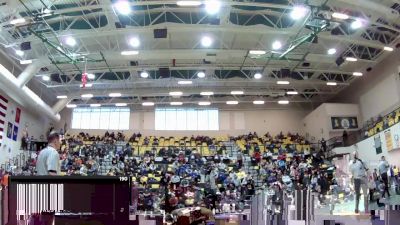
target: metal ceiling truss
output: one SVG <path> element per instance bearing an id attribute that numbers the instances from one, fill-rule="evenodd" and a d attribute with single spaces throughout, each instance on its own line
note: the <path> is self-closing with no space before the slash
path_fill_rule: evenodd
<path id="1" fill-rule="evenodd" d="M 353 7 L 351 15 L 370 20 L 370 25 L 357 31 L 351 31 L 335 23 L 330 24 L 329 13 L 340 10 L 337 5 L 344 0 L 331 0 L 313 6 L 308 18 L 302 21 L 293 21 L 287 18 L 293 5 L 274 3 L 256 2 L 226 1 L 222 10 L 218 16 L 207 15 L 202 8 L 182 8 L 176 6 L 176 1 L 167 0 L 159 1 L 135 1 L 130 4 L 136 8 L 130 16 L 122 16 L 115 12 L 109 0 L 68 0 L 68 6 L 43 0 L 37 1 L 18 0 L 26 5 L 17 12 L 9 12 L 2 25 L 4 31 L 0 33 L 0 39 L 6 47 L 13 48 L 24 42 L 31 41 L 33 51 L 29 53 L 29 57 L 48 54 L 52 65 L 47 66 L 47 73 L 52 74 L 52 81 L 41 83 L 58 94 L 60 86 L 71 92 L 83 92 L 79 89 L 81 70 L 78 64 L 88 62 L 88 71 L 96 74 L 96 80 L 92 82 L 96 88 L 107 90 L 122 88 L 136 89 L 143 85 L 155 90 L 161 87 L 168 88 L 177 88 L 176 79 L 193 79 L 195 88 L 215 88 L 216 92 L 225 86 L 259 88 L 264 84 L 269 90 L 286 88 L 292 90 L 298 90 L 302 99 L 306 101 L 328 99 L 319 95 L 336 93 L 353 81 L 352 71 L 344 71 L 336 66 L 334 58 L 328 59 L 319 52 L 327 47 L 327 42 L 335 42 L 342 50 L 340 56 L 344 57 L 351 56 L 359 58 L 360 66 L 377 62 L 383 54 L 383 46 L 390 45 L 399 37 L 400 31 L 398 21 L 391 15 L 369 15 L 361 10 L 385 11 L 381 8 L 377 9 L 363 5 L 359 8 Z M 168 28 L 168 39 L 148 39 L 141 48 L 139 58 L 120 57 L 119 52 L 127 49 L 126 38 L 133 33 L 139 36 L 150 36 L 155 28 Z M 269 51 L 262 57 L 249 57 L 248 49 L 269 49 L 264 41 L 279 36 L 288 38 L 285 50 L 278 53 Z M 175 38 L 201 34 L 211 34 L 215 40 L 215 49 L 204 50 L 199 44 L 200 39 L 190 40 L 186 43 Z M 8 26 L 9 21 L 16 16 L 27 16 L 27 11 L 33 19 L 28 27 Z M 168 44 L 164 53 L 172 52 L 182 55 L 182 59 L 178 59 L 176 65 L 172 66 L 173 54 L 168 57 L 153 57 L 150 52 L 165 48 L 166 40 Z M 276 80 L 282 78 L 280 71 L 283 67 L 290 70 L 289 79 L 292 83 L 287 87 L 276 86 Z M 66 49 L 61 43 L 63 38 L 70 36 L 75 37 L 79 43 L 77 48 Z M 216 52 L 213 60 L 206 64 L 206 58 L 201 58 L 202 51 Z M 143 70 L 150 72 L 150 78 L 146 80 L 138 78 L 138 73 Z M 170 74 L 166 77 L 159 76 L 158 68 L 169 68 Z M 196 72 L 207 71 L 207 78 L 203 80 L 196 80 Z M 258 81 L 252 80 L 255 72 L 261 72 L 267 77 Z M 335 80 L 340 84 L 336 87 L 326 87 L 326 81 Z M 248 43 L 242 40 L 246 35 L 250 38 L 256 37 L 257 41 Z M 184 57 L 183 49 L 192 50 L 193 57 Z M 51 15 L 45 16 L 42 11 L 47 8 L 52 10 Z M 302 65 L 304 61 L 311 62 L 311 67 Z M 44 46 L 36 45 L 40 42 L 45 42 Z M 228 54 L 230 58 L 220 57 Z M 179 42 L 179 49 L 174 47 Z M 0 10 L 0 15 L 6 16 Z M 130 60 L 136 62 L 130 65 Z M 117 56 L 122 59 L 116 61 Z"/>

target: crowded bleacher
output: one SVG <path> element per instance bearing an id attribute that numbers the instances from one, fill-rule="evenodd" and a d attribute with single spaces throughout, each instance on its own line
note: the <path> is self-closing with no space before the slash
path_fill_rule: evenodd
<path id="1" fill-rule="evenodd" d="M 304 189 L 311 187 L 313 191 L 325 194 L 333 182 L 332 175 L 328 178 L 327 169 L 330 165 L 325 164 L 322 151 L 315 149 L 301 136 L 297 134 L 280 134 L 273 136 L 268 133 L 260 137 L 256 132 L 234 137 L 214 137 L 202 136 L 180 137 L 165 137 L 145 136 L 139 133 L 134 133 L 128 138 L 121 132 L 107 132 L 102 136 L 92 136 L 86 133 L 80 133 L 76 135 L 65 134 L 61 147 L 61 174 L 71 176 L 88 176 L 95 175 L 118 176 L 131 176 L 135 179 L 133 195 L 137 195 L 137 199 L 135 210 L 144 211 L 158 211 L 162 209 L 171 212 L 176 209 L 191 206 L 201 206 L 221 212 L 227 203 L 236 210 L 243 210 L 257 190 L 268 188 L 287 191 Z M 9 172 L 16 175 L 34 175 L 37 151 L 23 168 L 13 168 Z"/>
<path id="2" fill-rule="evenodd" d="M 376 118 L 371 118 L 367 121 L 364 129 L 365 133 L 364 132 L 364 137 L 370 137 L 394 125 L 399 122 L 400 122 L 400 108 L 397 109 L 384 116 L 379 116 Z"/>

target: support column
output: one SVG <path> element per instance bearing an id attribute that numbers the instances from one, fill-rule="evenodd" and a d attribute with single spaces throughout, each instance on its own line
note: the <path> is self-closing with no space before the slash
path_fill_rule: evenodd
<path id="1" fill-rule="evenodd" d="M 22 88 L 25 85 L 33 78 L 40 69 L 42 65 L 42 62 L 39 60 L 35 60 L 32 64 L 28 65 L 24 71 L 19 75 L 17 79 L 17 83 L 18 87 Z"/>

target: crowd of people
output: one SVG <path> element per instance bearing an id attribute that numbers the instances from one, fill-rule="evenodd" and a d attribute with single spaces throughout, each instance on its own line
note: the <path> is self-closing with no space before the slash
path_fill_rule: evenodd
<path id="1" fill-rule="evenodd" d="M 216 142 L 214 138 L 202 136 L 185 138 L 200 143 L 206 142 L 210 149 L 216 149 L 209 155 L 203 155 L 195 148 L 184 146 L 157 146 L 158 137 L 144 137 L 140 134 L 134 134 L 128 139 L 121 133 L 106 132 L 102 137 L 81 133 L 75 136 L 67 136 L 58 144 L 57 138 L 50 135 L 49 144 L 52 150 L 45 154 L 37 153 L 28 162 L 20 171 L 12 171 L 16 174 L 31 175 L 37 174 L 46 175 L 50 173 L 85 176 L 96 175 L 123 176 L 130 176 L 136 179 L 134 184 L 136 196 L 135 206 L 132 210 L 153 211 L 163 209 L 169 212 L 186 206 L 201 206 L 219 211 L 233 210 L 243 210 L 247 202 L 258 190 L 267 188 L 275 190 L 275 201 L 279 206 L 279 192 L 310 188 L 324 196 L 334 182 L 332 171 L 324 163 L 324 157 L 321 151 L 316 151 L 312 149 L 297 149 L 297 145 L 310 145 L 298 134 L 278 134 L 275 138 L 267 133 L 260 138 L 255 132 L 240 136 L 226 139 L 238 143 L 244 141 L 244 148 L 239 147 L 235 155 L 227 154 L 226 147 L 223 142 Z M 142 139 L 147 144 L 144 140 L 152 140 L 151 145 L 155 150 L 146 151 L 143 155 L 138 155 L 131 143 Z M 56 161 L 47 170 L 39 167 L 45 156 L 51 158 L 55 149 L 61 149 L 60 153 L 59 170 Z"/>
<path id="2" fill-rule="evenodd" d="M 206 142 L 209 149 L 216 149 L 208 155 L 203 155 L 196 146 L 161 146 L 157 145 L 163 137 L 144 137 L 140 134 L 134 134 L 128 139 L 121 133 L 106 132 L 103 137 L 93 136 L 83 133 L 73 136 L 66 135 L 62 141 L 57 134 L 49 135 L 49 143 L 46 149 L 40 152 L 35 152 L 25 166 L 8 171 L 5 175 L 47 175 L 54 174 L 84 176 L 98 175 L 119 176 L 129 176 L 133 178 L 133 211 L 154 211 L 163 210 L 170 212 L 184 207 L 197 206 L 208 208 L 218 212 L 243 210 L 251 198 L 257 191 L 266 189 L 274 192 L 273 201 L 277 209 L 281 208 L 282 193 L 289 193 L 295 190 L 309 189 L 318 194 L 320 203 L 325 205 L 325 196 L 342 192 L 348 193 L 345 187 L 340 187 L 335 175 L 335 167 L 325 159 L 324 148 L 314 149 L 304 138 L 297 134 L 279 134 L 274 137 L 268 134 L 260 136 L 255 132 L 240 136 L 227 138 L 227 142 L 219 142 L 214 138 L 200 136 L 181 139 L 202 143 Z M 353 183 L 356 194 L 356 212 L 358 212 L 358 204 L 360 197 L 360 189 L 365 187 L 369 189 L 370 201 L 376 201 L 380 204 L 383 197 L 390 195 L 390 184 L 398 186 L 398 180 L 399 172 L 397 166 L 390 166 L 384 158 L 374 172 L 366 173 L 369 179 L 357 181 L 363 173 L 357 170 L 368 170 L 361 160 L 356 158 L 351 168 Z M 139 141 L 152 147 L 139 155 L 132 143 Z M 227 151 L 227 143 L 236 143 L 237 151 Z M 152 140 L 147 144 L 145 140 Z"/>
<path id="3" fill-rule="evenodd" d="M 364 129 L 363 128 L 365 138 L 370 137 L 390 127 L 399 122 L 400 122 L 400 109 L 397 109 L 384 116 L 379 115 L 378 117 L 369 119 L 366 123 Z"/>

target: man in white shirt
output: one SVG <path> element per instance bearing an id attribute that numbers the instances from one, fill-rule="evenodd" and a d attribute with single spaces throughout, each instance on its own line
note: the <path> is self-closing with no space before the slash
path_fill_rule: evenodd
<path id="1" fill-rule="evenodd" d="M 383 199 L 385 197 L 385 193 L 387 193 L 389 198 L 390 196 L 389 189 L 388 174 L 388 170 L 390 167 L 388 162 L 386 161 L 384 156 L 382 156 L 378 167 L 380 176 L 384 183 L 385 187 L 384 191 L 382 195 Z"/>
<path id="2" fill-rule="evenodd" d="M 54 132 L 55 133 L 50 133 L 48 137 L 48 146 L 44 149 L 41 150 L 38 157 L 36 165 L 36 169 L 37 175 L 58 175 L 60 171 L 60 157 L 58 151 L 59 150 L 61 145 L 60 138 L 59 134 Z"/>
<path id="3" fill-rule="evenodd" d="M 359 202 L 361 194 L 360 191 L 362 187 L 363 192 L 365 212 L 368 213 L 368 197 L 367 199 L 368 191 L 367 193 L 368 187 L 367 170 L 368 170 L 365 165 L 358 157 L 357 151 L 353 152 L 353 160 L 350 165 L 350 169 L 352 176 L 352 180 L 356 194 L 355 209 L 355 213 L 359 213 Z"/>

